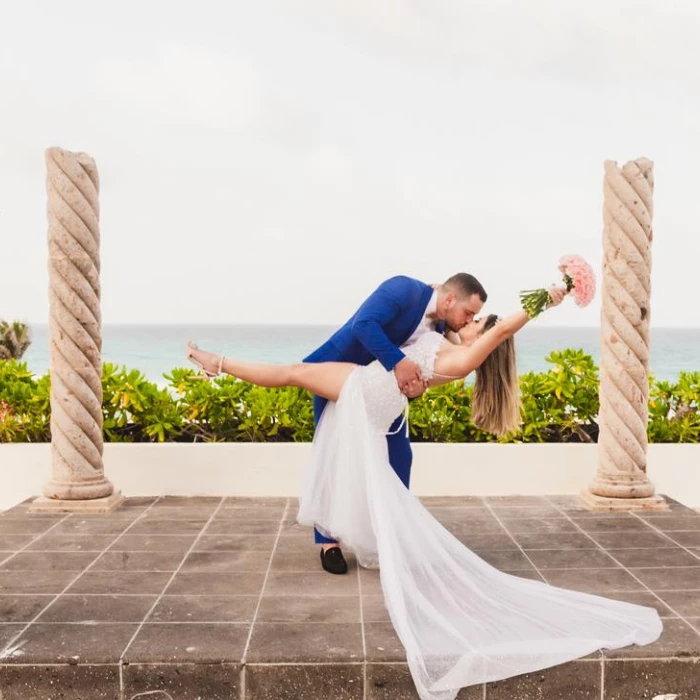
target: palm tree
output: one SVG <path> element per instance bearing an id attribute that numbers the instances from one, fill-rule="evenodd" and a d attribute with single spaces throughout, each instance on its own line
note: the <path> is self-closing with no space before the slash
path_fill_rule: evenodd
<path id="1" fill-rule="evenodd" d="M 21 359 L 21 358 L 31 343 L 31 336 L 27 324 L 17 321 L 12 322 L 11 324 L 5 321 L 0 321 L 0 360 L 15 359 Z"/>

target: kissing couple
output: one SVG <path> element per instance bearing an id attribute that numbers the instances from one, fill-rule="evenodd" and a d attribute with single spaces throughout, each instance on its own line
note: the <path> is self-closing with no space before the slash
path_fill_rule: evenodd
<path id="1" fill-rule="evenodd" d="M 471 419 L 476 426 L 500 436 L 518 428 L 520 415 L 514 336 L 535 317 L 522 309 L 502 318 L 492 314 L 478 317 L 488 297 L 482 285 L 470 274 L 458 273 L 436 286 L 402 275 L 384 281 L 328 341 L 298 364 L 278 365 L 244 362 L 203 350 L 188 341 L 185 354 L 210 378 L 222 372 L 263 387 L 299 386 L 313 393 L 316 427 L 311 456 L 303 475 L 297 522 L 313 526 L 323 568 L 338 575 L 348 571 L 341 547 L 352 549 L 360 566 L 379 569 L 385 605 L 405 653 L 420 700 L 454 700 L 461 687 L 500 680 L 580 658 L 599 649 L 649 644 L 659 638 L 663 626 L 656 609 L 561 588 L 502 572 L 481 559 L 442 525 L 409 490 L 412 456 L 406 420 L 409 400 L 434 387 L 475 374 Z M 570 291 L 568 287 L 551 286 L 546 309 L 560 305 Z"/>

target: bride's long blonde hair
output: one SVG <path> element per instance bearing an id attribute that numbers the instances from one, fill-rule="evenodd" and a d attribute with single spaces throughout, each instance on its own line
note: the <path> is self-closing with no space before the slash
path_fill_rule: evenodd
<path id="1" fill-rule="evenodd" d="M 501 436 L 519 428 L 521 413 L 520 407 L 519 380 L 517 371 L 514 339 L 512 335 L 496 347 L 476 370 L 476 379 L 472 399 L 472 423 L 481 429 Z M 499 318 L 494 313 L 485 318 L 480 335 L 494 326 Z"/>

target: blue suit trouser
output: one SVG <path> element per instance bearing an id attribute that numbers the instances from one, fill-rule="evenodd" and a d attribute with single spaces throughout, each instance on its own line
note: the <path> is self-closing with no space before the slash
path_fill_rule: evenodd
<path id="1" fill-rule="evenodd" d="M 389 431 L 395 433 L 387 436 L 388 451 L 390 463 L 395 472 L 406 488 L 409 488 L 410 475 L 412 462 L 412 451 L 406 428 L 398 429 L 404 417 L 399 415 Z M 317 424 L 328 400 L 314 395 L 314 411 L 315 423 Z M 323 535 L 314 527 L 314 543 L 333 543 L 337 540 L 328 538 Z"/>

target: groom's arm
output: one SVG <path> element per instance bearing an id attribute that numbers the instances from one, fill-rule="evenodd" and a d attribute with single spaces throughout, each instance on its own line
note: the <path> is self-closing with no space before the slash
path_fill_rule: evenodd
<path id="1" fill-rule="evenodd" d="M 391 341 L 386 334 L 384 327 L 406 310 L 400 300 L 400 281 L 395 277 L 381 284 L 377 289 L 363 304 L 358 311 L 352 325 L 352 332 L 354 336 L 384 367 L 387 371 L 391 371 L 401 360 L 405 358 L 405 354 L 395 345 Z"/>

